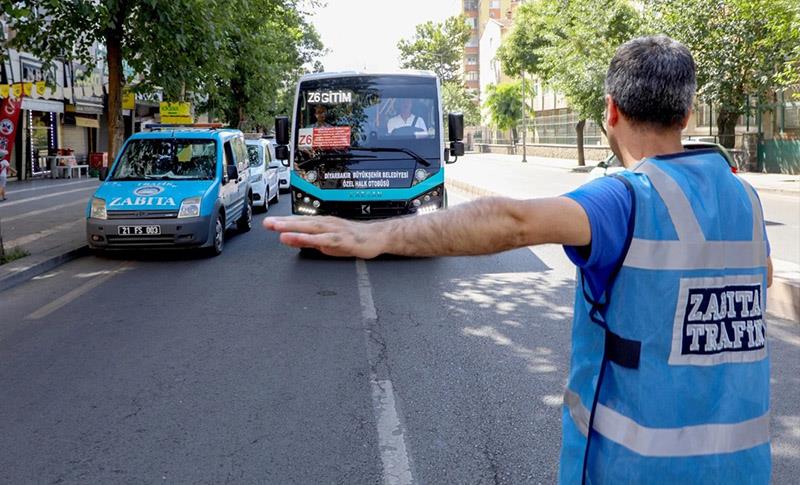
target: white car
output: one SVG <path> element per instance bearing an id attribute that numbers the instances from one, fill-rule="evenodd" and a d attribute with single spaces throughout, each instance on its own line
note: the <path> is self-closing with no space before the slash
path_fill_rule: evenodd
<path id="1" fill-rule="evenodd" d="M 734 174 L 738 172 L 738 168 L 727 149 L 716 143 L 700 141 L 687 140 L 683 140 L 682 143 L 684 150 L 713 150 L 719 152 L 726 161 Z M 612 154 L 605 160 L 601 162 L 589 172 L 589 181 L 606 176 L 612 175 L 626 170 L 618 158 Z"/>
<path id="2" fill-rule="evenodd" d="M 290 167 L 283 165 L 279 160 L 278 175 L 279 183 L 279 187 L 281 192 L 288 192 L 290 187 Z M 265 138 L 269 145 L 270 155 L 272 160 L 275 160 L 275 151 L 276 143 L 274 138 L 270 137 Z"/>
<path id="3" fill-rule="evenodd" d="M 274 159 L 274 150 L 270 150 L 270 142 L 265 139 L 247 139 L 246 144 L 249 160 L 250 183 L 253 195 L 253 208 L 259 208 L 264 212 L 268 211 L 270 203 L 277 203 L 280 197 L 279 174 L 281 163 Z"/>

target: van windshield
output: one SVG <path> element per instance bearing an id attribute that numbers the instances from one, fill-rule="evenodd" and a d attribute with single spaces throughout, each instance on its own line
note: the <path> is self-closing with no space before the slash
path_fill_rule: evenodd
<path id="1" fill-rule="evenodd" d="M 174 139 L 158 139 L 134 140 L 128 143 L 112 175 L 110 180 L 154 180 L 193 179 L 209 180 L 214 179 L 216 171 L 216 144 L 214 140 L 204 139 Z"/>

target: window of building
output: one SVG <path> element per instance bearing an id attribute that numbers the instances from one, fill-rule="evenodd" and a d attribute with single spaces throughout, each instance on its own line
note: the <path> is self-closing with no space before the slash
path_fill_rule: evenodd
<path id="1" fill-rule="evenodd" d="M 477 27 L 477 19 L 474 17 L 470 17 L 466 18 L 466 24 L 472 29 L 476 29 Z"/>
<path id="2" fill-rule="evenodd" d="M 473 35 L 469 40 L 466 45 L 466 47 L 478 47 L 479 43 L 479 41 L 478 37 Z"/>
<path id="3" fill-rule="evenodd" d="M 478 10 L 478 0 L 465 0 L 463 6 L 464 4 L 464 11 L 474 11 Z"/>
<path id="4" fill-rule="evenodd" d="M 466 57 L 466 64 L 469 65 L 477 65 L 478 63 L 478 57 L 473 55 L 470 55 Z"/>
<path id="5" fill-rule="evenodd" d="M 499 9 L 501 5 L 499 4 L 501 4 L 500 0 L 492 0 L 491 3 L 491 9 Z"/>
<path id="6" fill-rule="evenodd" d="M 466 73 L 468 82 L 469 81 L 478 81 L 479 79 L 479 73 L 476 71 L 471 71 Z"/>

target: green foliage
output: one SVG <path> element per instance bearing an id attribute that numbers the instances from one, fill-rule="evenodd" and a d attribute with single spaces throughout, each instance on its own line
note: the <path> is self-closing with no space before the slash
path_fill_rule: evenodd
<path id="1" fill-rule="evenodd" d="M 232 10 L 237 27 L 229 30 L 221 47 L 230 65 L 219 76 L 216 88 L 207 90 L 208 96 L 205 106 L 209 111 L 225 120 L 231 125 L 247 130 L 262 130 L 270 128 L 275 114 L 289 114 L 294 93 L 293 85 L 306 68 L 322 51 L 322 45 L 318 35 L 299 10 L 296 0 L 233 0 L 240 5 Z"/>
<path id="2" fill-rule="evenodd" d="M 523 116 L 523 97 L 522 84 L 519 80 L 488 86 L 488 94 L 485 102 L 485 106 L 489 112 L 491 125 L 501 130 L 511 130 L 513 133 L 513 137 L 516 141 L 516 128 Z M 526 83 L 525 90 L 525 98 L 530 99 L 533 95 L 530 83 Z M 526 115 L 532 115 L 532 112 L 528 106 Z"/>
<path id="3" fill-rule="evenodd" d="M 27 250 L 17 247 L 16 247 L 8 251 L 3 251 L 0 255 L 0 265 L 8 263 L 23 258 L 31 254 Z"/>
<path id="4" fill-rule="evenodd" d="M 558 24 L 558 10 L 560 3 L 549 0 L 535 0 L 519 6 L 514 17 L 514 22 L 510 32 L 504 39 L 497 53 L 497 57 L 501 61 L 503 71 L 510 76 L 520 76 L 523 71 L 544 78 L 550 77 L 542 70 L 546 67 L 543 62 L 544 49 L 550 46 L 562 36 Z"/>
<path id="5" fill-rule="evenodd" d="M 714 103 L 719 109 L 722 116 L 737 117 L 744 112 L 745 100 L 748 94 L 763 98 L 778 86 L 800 82 L 800 4 L 795 0 L 652 0 L 646 4 L 651 21 L 649 27 L 652 32 L 662 32 L 682 42 L 691 50 L 697 66 L 698 96 L 702 101 Z"/>
<path id="6" fill-rule="evenodd" d="M 137 92 L 163 91 L 165 100 L 192 100 L 206 107 L 234 126 L 252 127 L 272 125 L 268 118 L 285 109 L 286 91 L 322 48 L 318 35 L 300 10 L 301 5 L 319 5 L 316 0 L 120 0 L 75 0 L 64 2 L 49 0 L 0 0 L 0 10 L 8 13 L 11 26 L 18 33 L 12 45 L 31 52 L 45 62 L 60 58 L 77 60 L 87 64 L 93 62 L 93 47 L 99 43 L 102 53 L 115 37 L 121 46 L 122 58 L 136 77 L 108 86 L 111 92 L 121 92 L 122 84 L 135 82 Z M 109 78 L 114 79 L 115 64 L 109 61 Z M 121 106 L 109 106 L 111 111 L 119 113 Z M 35 14 L 46 11 L 47 16 Z"/>
<path id="7" fill-rule="evenodd" d="M 452 81 L 442 84 L 442 101 L 445 120 L 448 113 L 455 112 L 461 112 L 464 116 L 464 120 L 465 126 L 476 126 L 480 125 L 481 119 L 481 115 L 477 96 L 472 92 L 466 89 L 464 85 L 459 81 Z"/>
<path id="8" fill-rule="evenodd" d="M 453 16 L 441 23 L 427 22 L 416 26 L 416 31 L 413 38 L 400 40 L 398 44 L 400 55 L 401 67 L 409 69 L 430 70 L 436 73 L 443 83 L 461 80 L 462 62 L 464 46 L 471 36 L 471 31 L 463 16 Z"/>

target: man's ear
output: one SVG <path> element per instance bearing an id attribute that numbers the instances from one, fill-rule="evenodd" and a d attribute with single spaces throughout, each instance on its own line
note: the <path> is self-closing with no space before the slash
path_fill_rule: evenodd
<path id="1" fill-rule="evenodd" d="M 619 111 L 617 106 L 609 94 L 605 96 L 606 102 L 606 122 L 607 126 L 614 126 L 618 123 L 619 119 Z"/>
<path id="2" fill-rule="evenodd" d="M 687 129 L 686 128 L 693 112 L 693 109 L 690 109 L 685 118 L 682 120 L 681 125 L 681 130 Z"/>

